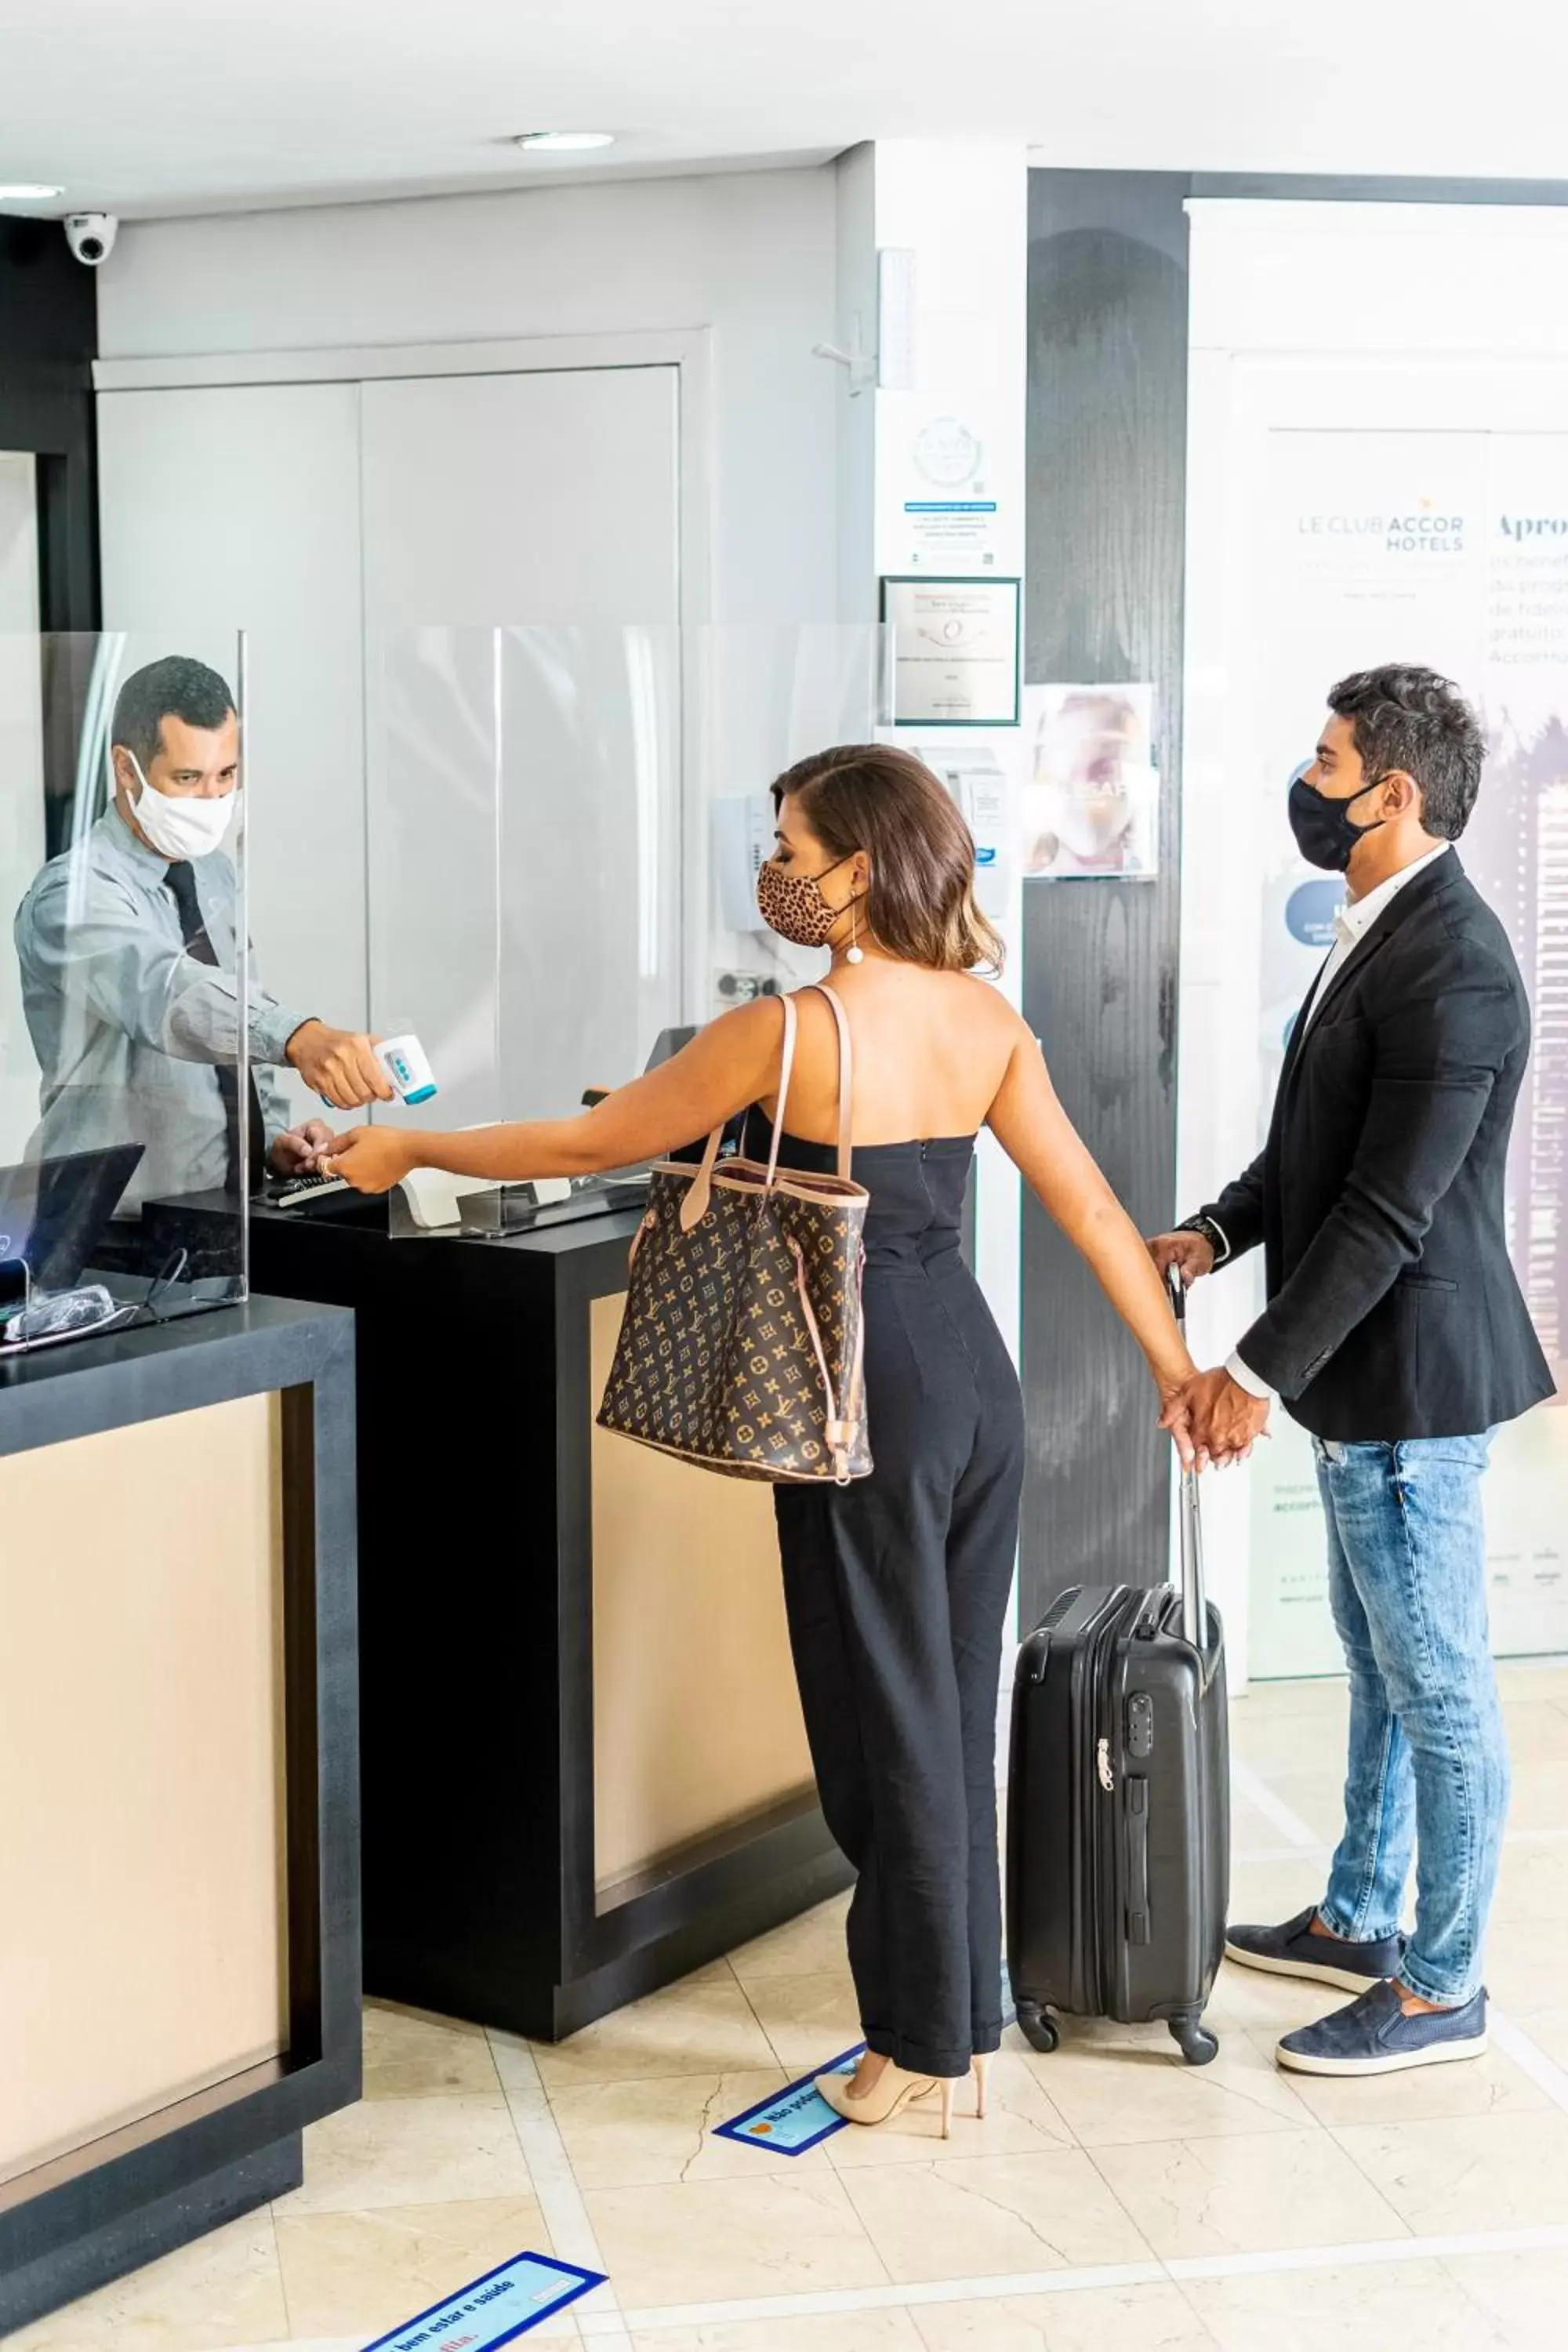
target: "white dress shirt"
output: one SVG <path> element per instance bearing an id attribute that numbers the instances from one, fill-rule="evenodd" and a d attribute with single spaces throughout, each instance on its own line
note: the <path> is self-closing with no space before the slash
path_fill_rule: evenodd
<path id="1" fill-rule="evenodd" d="M 1359 899 L 1347 901 L 1335 914 L 1333 944 L 1315 981 L 1301 1017 L 1303 1042 L 1335 977 L 1361 940 L 1403 888 L 1422 871 L 1448 851 L 1446 842 L 1403 868 Z M 1277 1393 L 1247 1365 L 1238 1352 L 1233 1352 L 1225 1367 L 1231 1378 L 1252 1396 L 1274 1402 Z"/>

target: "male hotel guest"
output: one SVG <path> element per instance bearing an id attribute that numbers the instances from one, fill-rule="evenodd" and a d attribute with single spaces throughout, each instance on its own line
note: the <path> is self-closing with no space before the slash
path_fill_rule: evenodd
<path id="1" fill-rule="evenodd" d="M 1336 685 L 1314 763 L 1290 784 L 1290 821 L 1303 856 L 1348 880 L 1334 944 L 1293 1027 L 1265 1150 L 1211 1205 L 1150 1245 L 1189 1281 L 1263 1244 L 1268 1303 L 1224 1369 L 1197 1375 L 1180 1402 L 1200 1448 L 1243 1446 L 1264 1428 L 1274 1393 L 1312 1435 L 1328 1528 L 1331 1605 L 1349 1665 L 1352 1706 L 1345 1826 L 1322 1903 L 1278 1927 L 1232 1927 L 1227 1955 L 1245 1965 L 1357 1990 L 1355 2001 L 1279 2044 L 1280 2063 L 1310 2074 L 1363 2075 L 1474 2056 L 1488 2044 L 1482 1951 L 1508 1801 L 1508 1758 L 1488 1638 L 1480 1482 L 1493 1430 L 1551 1393 L 1552 1385 L 1506 1251 L 1503 1186 L 1509 1134 L 1531 1044 L 1528 1000 L 1503 927 L 1467 877 L 1455 849 L 1478 796 L 1484 747 L 1476 719 L 1453 686 L 1426 668 L 1390 665 Z M 1398 1924 L 1413 1845 L 1417 1858 L 1416 1927 L 1406 1940 Z"/>
<path id="2" fill-rule="evenodd" d="M 121 1208 L 130 1217 L 143 1201 L 238 1185 L 242 1120 L 247 1129 L 251 1177 L 307 1171 L 331 1132 L 319 1118 L 290 1129 L 284 1097 L 268 1066 L 289 1065 L 335 1108 L 352 1108 L 393 1092 L 367 1038 L 283 1007 L 250 973 L 248 1101 L 238 1101 L 235 869 L 221 847 L 234 817 L 240 761 L 240 725 L 227 685 L 216 672 L 187 656 L 167 656 L 132 674 L 120 688 L 110 730 L 114 799 L 80 845 L 51 860 L 35 880 L 16 915 L 15 932 L 28 1028 L 40 1067 L 43 1120 L 36 1149 L 48 1157 L 132 1141 L 145 1148 Z"/>

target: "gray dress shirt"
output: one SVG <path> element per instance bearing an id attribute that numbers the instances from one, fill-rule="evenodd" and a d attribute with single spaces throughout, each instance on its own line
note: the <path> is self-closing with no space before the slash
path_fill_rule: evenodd
<path id="1" fill-rule="evenodd" d="M 216 1066 L 237 1061 L 240 1010 L 235 971 L 237 891 L 233 866 L 221 851 L 191 861 L 201 913 L 218 966 L 198 962 L 185 951 L 178 910 L 166 882 L 169 861 L 142 844 L 111 806 L 81 845 L 46 864 L 20 905 L 14 926 L 26 1017 L 41 1075 L 41 1121 L 29 1153 L 46 1157 L 132 1141 L 144 1145 L 144 1155 L 119 1207 L 121 1216 L 140 1210 L 142 1201 L 223 1188 L 227 1171 L 227 1128 Z M 285 1097 L 267 1066 L 284 1063 L 287 1042 L 307 1016 L 285 1008 L 258 984 L 254 953 L 249 963 L 248 1049 L 268 1148 L 289 1123 Z"/>

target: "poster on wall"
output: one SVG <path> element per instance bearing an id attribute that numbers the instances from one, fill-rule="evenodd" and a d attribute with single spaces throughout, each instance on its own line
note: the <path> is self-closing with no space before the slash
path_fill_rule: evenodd
<path id="1" fill-rule="evenodd" d="M 1508 1177 L 1507 1223 L 1514 1264 L 1560 1388 L 1568 1387 L 1568 433 L 1295 430 L 1270 435 L 1264 495 L 1255 514 L 1255 610 L 1268 621 L 1257 631 L 1251 737 L 1258 746 L 1257 782 L 1273 812 L 1265 857 L 1258 1068 L 1261 1118 L 1272 1102 L 1291 1022 L 1327 949 L 1343 884 L 1300 861 L 1286 823 L 1286 782 L 1313 749 L 1330 685 L 1347 672 L 1395 658 L 1426 663 L 1455 679 L 1480 713 L 1488 746 L 1481 793 L 1459 850 L 1467 870 L 1507 927 L 1532 1003 L 1535 1047 L 1519 1103 Z M 1486 1492 L 1493 1645 L 1501 1654 L 1568 1649 L 1568 1410 L 1560 1399 L 1499 1432 Z M 1309 1440 L 1283 1417 L 1274 1444 L 1253 1456 L 1252 1671 L 1264 1677 L 1337 1670 L 1342 1663 L 1327 1605 L 1323 1530 Z"/>
<path id="2" fill-rule="evenodd" d="M 1021 804 L 1021 866 L 1025 879 L 1152 878 L 1157 872 L 1159 779 L 1152 754 L 1153 688 L 1149 683 L 1048 684 L 1025 687 L 1022 709 L 1028 770 Z"/>

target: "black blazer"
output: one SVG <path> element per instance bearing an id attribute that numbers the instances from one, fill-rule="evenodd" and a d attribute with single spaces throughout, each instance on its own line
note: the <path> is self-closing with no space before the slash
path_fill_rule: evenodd
<path id="1" fill-rule="evenodd" d="M 1449 849 L 1405 885 L 1360 940 L 1332 979 L 1304 1035 L 1299 1020 L 1283 1069 L 1265 1151 L 1205 1212 L 1224 1231 L 1233 1256 L 1263 1243 L 1268 1307 L 1238 1344 L 1243 1361 L 1280 1393 L 1293 1417 L 1321 1437 L 1353 1442 L 1481 1433 L 1554 1391 L 1505 1246 L 1505 1166 L 1513 1113 L 1529 1052 L 1531 1012 L 1507 933 Z"/>

